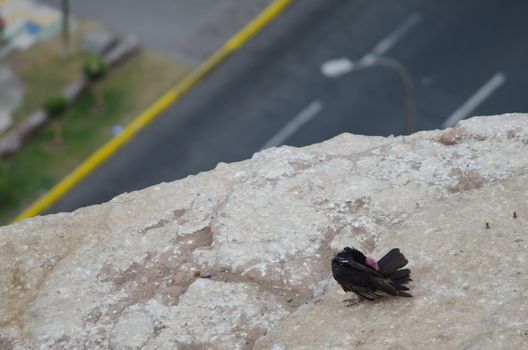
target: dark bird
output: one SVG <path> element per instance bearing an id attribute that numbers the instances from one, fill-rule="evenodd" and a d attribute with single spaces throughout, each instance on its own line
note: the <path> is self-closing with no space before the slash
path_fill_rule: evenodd
<path id="1" fill-rule="evenodd" d="M 341 285 L 345 292 L 353 292 L 359 296 L 360 300 L 364 299 L 371 300 L 387 295 L 393 296 L 412 297 L 412 295 L 406 292 L 410 289 L 404 285 L 411 281 L 410 274 L 410 269 L 401 269 L 409 262 L 398 248 L 394 248 L 378 261 L 370 257 L 366 257 L 362 252 L 354 248 L 346 247 L 334 257 L 332 261 L 332 271 L 334 279 Z"/>

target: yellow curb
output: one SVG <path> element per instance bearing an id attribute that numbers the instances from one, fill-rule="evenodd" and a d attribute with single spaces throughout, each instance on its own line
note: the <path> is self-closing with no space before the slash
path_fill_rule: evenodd
<path id="1" fill-rule="evenodd" d="M 15 218 L 12 223 L 41 214 L 59 200 L 82 180 L 111 157 L 119 149 L 133 138 L 137 133 L 148 125 L 162 113 L 188 92 L 217 66 L 234 52 L 239 49 L 284 11 L 295 0 L 275 0 L 255 18 L 240 31 L 222 45 L 223 46 L 192 72 L 174 88 L 166 93 L 128 125 L 121 134 L 115 137 L 104 145 L 50 190 Z"/>

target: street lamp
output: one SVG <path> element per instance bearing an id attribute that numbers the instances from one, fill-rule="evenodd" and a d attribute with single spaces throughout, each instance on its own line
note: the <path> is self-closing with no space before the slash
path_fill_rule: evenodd
<path id="1" fill-rule="evenodd" d="M 325 62 L 320 69 L 325 76 L 334 78 L 349 73 L 353 71 L 357 71 L 377 66 L 385 67 L 394 70 L 399 76 L 403 86 L 405 95 L 405 115 L 406 133 L 409 134 L 413 133 L 416 129 L 416 104 L 414 88 L 411 76 L 407 69 L 401 63 L 394 59 L 386 57 L 378 57 L 368 55 L 356 63 L 346 58 L 335 59 Z"/>
<path id="2" fill-rule="evenodd" d="M 62 54 L 64 58 L 68 58 L 70 53 L 69 46 L 70 37 L 69 14 L 70 11 L 69 6 L 69 0 L 61 0 L 62 22 Z"/>

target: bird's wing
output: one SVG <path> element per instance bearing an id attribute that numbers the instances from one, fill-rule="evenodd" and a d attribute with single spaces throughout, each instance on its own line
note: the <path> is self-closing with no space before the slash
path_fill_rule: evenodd
<path id="1" fill-rule="evenodd" d="M 354 285 L 349 285 L 351 286 L 347 286 L 348 291 L 349 291 L 353 292 L 362 297 L 369 300 L 373 300 L 380 297 L 384 295 L 385 294 L 378 292 L 380 291 L 375 291 L 367 287 L 362 287 Z"/>
<path id="2" fill-rule="evenodd" d="M 384 278 L 384 276 L 377 272 L 358 263 L 352 261 L 345 264 L 354 270 L 354 273 L 361 273 L 364 278 L 366 286 L 351 286 L 351 290 L 362 296 L 367 299 L 371 300 L 378 297 L 388 294 L 393 296 L 398 295 L 398 291 L 393 285 L 389 279 Z"/>
<path id="3" fill-rule="evenodd" d="M 389 280 L 383 278 L 373 277 L 372 276 L 372 281 L 376 289 L 384 292 L 393 296 L 398 295 L 398 293 L 397 289 L 393 286 Z"/>
<path id="4" fill-rule="evenodd" d="M 344 278 L 339 283 L 346 292 L 353 292 L 368 300 L 373 300 L 385 294 L 377 286 L 378 283 L 373 279 L 376 278 L 382 279 L 384 277 L 373 270 L 351 260 L 341 260 L 341 264 L 347 267 L 347 269 L 342 271 Z M 362 281 L 359 284 L 358 281 Z M 346 277 L 348 274 L 349 278 Z"/>
<path id="5" fill-rule="evenodd" d="M 341 263 L 346 266 L 354 270 L 356 270 L 356 272 L 362 272 L 367 273 L 376 277 L 383 278 L 384 276 L 372 269 L 367 267 L 352 260 L 341 260 Z"/>

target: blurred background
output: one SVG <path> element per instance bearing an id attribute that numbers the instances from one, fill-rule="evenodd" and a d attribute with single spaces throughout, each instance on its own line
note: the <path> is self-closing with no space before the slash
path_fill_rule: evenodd
<path id="1" fill-rule="evenodd" d="M 475 0 L 330 0 L 294 0 L 279 16 L 155 119 L 103 164 L 95 168 L 88 177 L 45 208 L 44 213 L 71 211 L 87 205 L 105 202 L 119 194 L 213 169 L 219 163 L 246 159 L 259 150 L 282 145 L 302 146 L 320 142 L 343 133 L 388 136 L 449 127 L 466 117 L 524 111 L 528 110 L 526 64 L 528 57 L 527 1 Z M 0 224 L 5 224 L 47 192 L 107 142 L 119 136 L 135 118 L 194 71 L 256 16 L 273 4 L 274 0 L 89 0 L 0 0 Z"/>

